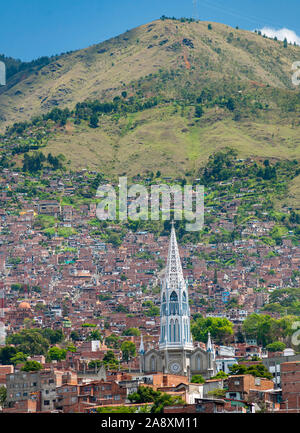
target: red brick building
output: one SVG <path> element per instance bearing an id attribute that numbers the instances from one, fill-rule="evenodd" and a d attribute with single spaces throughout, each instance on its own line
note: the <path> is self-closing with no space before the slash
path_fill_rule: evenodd
<path id="1" fill-rule="evenodd" d="M 274 390 L 274 381 L 264 378 L 255 377 L 249 374 L 244 375 L 238 375 L 230 376 L 227 381 L 228 390 L 226 394 L 226 397 L 231 399 L 244 400 L 248 398 L 250 394 L 250 391 L 257 391 Z"/>
<path id="2" fill-rule="evenodd" d="M 283 401 L 280 408 L 289 413 L 300 413 L 300 361 L 295 362 L 286 362 L 281 364 L 281 375 L 282 397 Z"/>

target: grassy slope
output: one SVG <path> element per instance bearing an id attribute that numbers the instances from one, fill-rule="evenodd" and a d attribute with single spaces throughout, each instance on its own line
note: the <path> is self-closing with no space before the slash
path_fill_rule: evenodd
<path id="1" fill-rule="evenodd" d="M 282 88 L 292 88 L 291 77 L 291 63 L 299 59 L 300 47 L 290 46 L 285 50 L 281 42 L 272 41 L 247 31 L 237 30 L 222 24 L 213 23 L 213 30 L 208 30 L 206 22 L 192 23 L 182 23 L 170 20 L 164 21 L 159 20 L 137 28 L 117 37 L 85 49 L 66 54 L 29 76 L 19 76 L 20 81 L 16 83 L 16 77 L 0 90 L 0 117 L 2 121 L 1 130 L 8 123 L 29 119 L 33 115 L 47 111 L 57 105 L 73 107 L 75 103 L 89 98 L 108 97 L 119 93 L 121 87 L 150 73 L 155 73 L 161 68 L 170 70 L 184 64 L 184 54 L 185 52 L 192 66 L 197 73 L 201 83 L 212 77 L 216 80 L 222 80 L 225 75 L 243 80 L 252 80 Z M 188 47 L 184 48 L 181 43 L 184 38 L 193 39 L 194 49 Z M 167 41 L 164 45 L 160 45 L 161 41 Z"/>
<path id="2" fill-rule="evenodd" d="M 280 158 L 285 157 L 293 159 L 299 156 L 300 139 L 298 129 L 289 125 L 272 122 L 267 124 L 258 120 L 254 122 L 236 122 L 230 118 L 224 118 L 216 122 L 209 121 L 215 114 L 215 109 L 206 112 L 205 116 L 198 121 L 192 118 L 182 116 L 171 107 L 160 107 L 140 113 L 131 114 L 126 118 L 122 118 L 117 124 L 109 118 L 100 118 L 100 128 L 92 129 L 83 124 L 74 127 L 72 132 L 61 132 L 48 142 L 46 150 L 54 154 L 63 153 L 71 163 L 71 169 L 91 167 L 98 168 L 108 174 L 112 173 L 117 175 L 122 173 L 135 174 L 146 169 L 151 171 L 160 170 L 166 175 L 184 174 L 188 170 L 199 168 L 212 152 L 226 146 L 236 148 L 241 156 Z"/>
<path id="3" fill-rule="evenodd" d="M 213 30 L 208 30 L 206 22 L 188 24 L 170 20 L 164 21 L 159 20 L 132 30 L 103 43 L 62 56 L 40 70 L 16 83 L 16 78 L 0 91 L 0 119 L 6 119 L 0 126 L 2 131 L 6 124 L 28 119 L 35 114 L 46 112 L 56 106 L 73 108 L 76 102 L 91 98 L 110 99 L 122 90 L 138 89 L 138 79 L 146 86 L 144 76 L 161 70 L 181 70 L 183 86 L 201 89 L 206 86 L 214 86 L 225 81 L 235 80 L 241 83 L 253 81 L 266 85 L 264 99 L 269 92 L 269 103 L 273 109 L 260 118 L 236 122 L 220 108 L 209 109 L 197 123 L 193 117 L 193 109 L 188 107 L 183 114 L 172 105 L 160 107 L 129 115 L 115 123 L 110 116 L 100 118 L 100 127 L 92 130 L 83 122 L 79 125 L 68 124 L 66 128 L 57 132 L 50 140 L 44 151 L 56 154 L 63 153 L 70 162 L 69 167 L 73 169 L 85 167 L 99 169 L 104 173 L 118 175 L 124 173 L 130 175 L 143 172 L 147 169 L 151 171 L 160 170 L 163 174 L 180 176 L 201 166 L 212 152 L 225 146 L 235 147 L 241 156 L 299 158 L 299 122 L 294 115 L 282 117 L 273 103 L 272 89 L 290 89 L 297 93 L 291 82 L 291 63 L 300 59 L 300 47 L 289 46 L 286 50 L 281 42 L 276 42 L 250 32 L 233 29 L 225 25 L 213 23 Z M 290 201 L 299 202 L 300 186 L 300 176 L 290 185 Z M 165 81 L 166 94 L 176 94 L 175 84 Z M 182 42 L 185 37 L 192 40 L 195 48 L 183 47 Z M 155 88 L 150 80 L 148 96 L 155 94 Z M 184 54 L 191 64 L 191 71 L 186 70 Z"/>

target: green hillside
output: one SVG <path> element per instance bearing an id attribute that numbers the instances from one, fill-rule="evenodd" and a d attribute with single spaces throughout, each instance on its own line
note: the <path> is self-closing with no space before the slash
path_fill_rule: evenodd
<path id="1" fill-rule="evenodd" d="M 2 121 L 2 166 L 22 167 L 25 154 L 31 155 L 38 149 L 45 154 L 64 155 L 66 169 L 88 168 L 100 171 L 108 177 L 126 174 L 133 176 L 141 173 L 161 171 L 164 176 L 180 177 L 195 176 L 213 152 L 225 147 L 235 148 L 241 158 L 250 157 L 256 159 L 298 159 L 300 140 L 299 127 L 300 91 L 291 81 L 291 64 L 300 59 L 300 47 L 269 39 L 255 33 L 232 28 L 223 24 L 169 19 L 161 19 L 127 32 L 115 38 L 82 50 L 68 53 L 26 68 L 26 74 L 20 75 L 19 70 L 8 79 L 8 85 L 0 90 L 0 114 Z M 297 176 L 290 185 L 290 200 L 295 201 L 299 195 L 299 180 Z"/>

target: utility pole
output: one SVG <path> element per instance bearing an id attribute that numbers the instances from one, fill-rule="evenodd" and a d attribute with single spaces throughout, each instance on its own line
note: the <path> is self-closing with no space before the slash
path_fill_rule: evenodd
<path id="1" fill-rule="evenodd" d="M 198 18 L 197 1 L 197 0 L 193 0 L 194 18 L 195 19 L 197 20 Z"/>

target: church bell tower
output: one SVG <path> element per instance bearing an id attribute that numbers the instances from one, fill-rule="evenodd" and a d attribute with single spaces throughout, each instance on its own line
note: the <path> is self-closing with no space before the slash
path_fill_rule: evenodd
<path id="1" fill-rule="evenodd" d="M 158 349 L 153 347 L 145 352 L 143 342 L 141 338 L 140 359 L 141 370 L 146 373 L 157 372 L 162 372 L 168 374 L 184 375 L 190 377 L 194 374 L 201 374 L 205 377 L 209 377 L 215 374 L 215 363 L 211 349 L 211 341 L 209 336 L 207 351 L 200 347 L 194 347 L 190 326 L 190 313 L 188 291 L 188 284 L 184 279 L 176 236 L 174 223 L 172 223 L 171 235 L 169 245 L 165 276 L 162 282 L 160 297 L 161 302 L 160 311 L 160 333 Z"/>
<path id="2" fill-rule="evenodd" d="M 160 335 L 159 348 L 164 354 L 165 361 L 164 366 L 165 372 L 176 374 L 183 373 L 188 374 L 186 351 L 191 352 L 193 349 L 192 339 L 190 329 L 190 310 L 189 306 L 187 284 L 184 279 L 182 269 L 174 225 L 172 222 L 171 236 L 170 239 L 165 277 L 162 284 L 161 293 L 160 326 Z"/>

